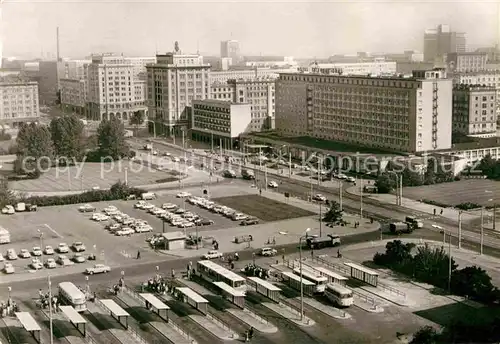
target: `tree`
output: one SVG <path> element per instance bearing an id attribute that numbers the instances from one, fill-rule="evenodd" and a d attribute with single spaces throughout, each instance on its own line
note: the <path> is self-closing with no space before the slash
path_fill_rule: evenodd
<path id="1" fill-rule="evenodd" d="M 143 110 L 138 110 L 137 112 L 136 110 L 130 118 L 130 124 L 135 126 L 135 136 L 137 136 L 138 128 L 138 127 L 144 123 L 145 119 L 145 115 Z"/>
<path id="2" fill-rule="evenodd" d="M 78 161 L 82 158 L 85 146 L 84 125 L 82 121 L 75 115 L 67 115 L 69 116 L 64 116 L 53 119 L 50 124 L 51 135 L 54 145 L 55 153 L 58 158 L 63 158 Z"/>
<path id="3" fill-rule="evenodd" d="M 443 247 L 433 248 L 427 244 L 424 245 L 417 248 L 417 252 L 413 259 L 413 274 L 418 280 L 426 282 L 442 288 L 447 287 L 449 272 L 449 257 Z M 453 259 L 451 259 L 451 272 L 456 271 L 457 265 Z"/>
<path id="4" fill-rule="evenodd" d="M 325 215 L 322 220 L 326 222 L 335 223 L 342 221 L 343 215 L 343 211 L 340 207 L 339 203 L 335 202 L 336 201 L 331 201 L 330 203 L 330 207 L 326 214 Z"/>
<path id="5" fill-rule="evenodd" d="M 30 124 L 24 124 L 20 127 L 16 141 L 17 145 L 17 158 L 14 167 L 15 172 L 33 174 L 39 175 L 41 171 L 50 167 L 53 161 L 54 153 L 54 149 L 50 131 L 47 126 L 32 123 Z"/>
<path id="6" fill-rule="evenodd" d="M 400 240 L 393 240 L 395 241 L 388 242 L 385 247 L 386 249 L 385 253 L 376 253 L 373 259 L 374 263 L 380 265 L 394 268 L 400 271 L 407 272 L 409 266 L 412 266 L 412 251 L 416 245 L 413 243 L 404 243 Z"/>
<path id="7" fill-rule="evenodd" d="M 453 172 L 445 169 L 443 164 L 436 162 L 434 158 L 427 159 L 427 163 L 426 170 L 424 176 L 425 184 L 430 185 L 428 184 L 433 184 L 453 181 Z"/>
<path id="8" fill-rule="evenodd" d="M 476 266 L 470 266 L 453 272 L 452 276 L 451 285 L 453 292 L 461 296 L 466 296 L 481 301 L 489 301 L 494 292 L 494 287 L 491 281 L 491 278 L 486 271 Z"/>
<path id="9" fill-rule="evenodd" d="M 109 120 L 103 120 L 100 124 L 97 131 L 98 139 L 98 152 L 101 157 L 105 157 L 117 160 L 127 155 L 129 151 L 129 148 L 125 140 L 125 129 L 123 124 L 118 118 L 113 118 Z"/>
<path id="10" fill-rule="evenodd" d="M 439 343 L 440 335 L 432 326 L 425 326 L 421 328 L 413 335 L 413 336 L 412 340 L 408 343 L 411 344 L 435 344 Z"/>
<path id="11" fill-rule="evenodd" d="M 15 197 L 13 193 L 13 192 L 8 189 L 8 184 L 7 179 L 2 176 L 0 176 L 0 207 L 4 207 L 5 205 L 12 204 L 12 202 Z"/>
<path id="12" fill-rule="evenodd" d="M 394 190 L 397 186 L 396 182 L 396 178 L 393 174 L 389 173 L 383 173 L 378 176 L 378 177 L 375 183 L 376 188 L 377 186 L 378 193 L 389 193 Z"/>
<path id="13" fill-rule="evenodd" d="M 484 175 L 491 179 L 500 179 L 500 160 L 494 160 L 488 153 L 482 160 L 478 167 L 481 169 Z"/>

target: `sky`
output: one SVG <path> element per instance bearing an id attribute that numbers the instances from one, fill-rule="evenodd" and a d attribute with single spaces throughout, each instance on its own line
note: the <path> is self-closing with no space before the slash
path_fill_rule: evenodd
<path id="1" fill-rule="evenodd" d="M 292 0 L 252 1 L 227 0 L 222 1 L 116 0 L 5 0 L 3 4 L 3 18 L 0 28 L 3 34 L 4 56 L 37 57 L 43 52 L 56 53 L 56 26 L 60 28 L 61 55 L 68 57 L 83 57 L 91 53 L 106 52 L 122 53 L 131 56 L 152 56 L 157 51 L 162 53 L 173 50 L 174 42 L 178 41 L 182 53 L 193 53 L 198 51 L 206 55 L 219 55 L 220 41 L 230 39 L 239 40 L 241 52 L 248 55 L 280 55 L 300 57 L 326 57 L 337 53 L 376 52 L 401 52 L 405 50 L 423 50 L 423 30 L 442 24 L 449 24 L 453 31 L 467 32 L 467 44 L 474 48 L 494 45 L 500 35 L 498 4 L 492 0 L 460 1 L 399 0 L 389 1 L 368 0 L 362 1 L 336 0 L 296 1 Z"/>

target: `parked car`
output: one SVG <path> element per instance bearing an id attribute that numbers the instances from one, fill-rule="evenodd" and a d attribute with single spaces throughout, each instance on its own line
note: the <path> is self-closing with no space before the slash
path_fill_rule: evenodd
<path id="1" fill-rule="evenodd" d="M 111 271 L 111 269 L 110 267 L 103 264 L 97 264 L 92 267 L 86 268 L 85 273 L 91 275 L 101 273 L 106 273 Z"/>
<path id="2" fill-rule="evenodd" d="M 31 262 L 30 267 L 36 270 L 39 270 L 43 268 L 43 264 L 41 262 L 38 258 L 33 258 Z"/>
<path id="3" fill-rule="evenodd" d="M 271 181 L 268 183 L 268 187 L 273 188 L 278 188 L 278 183 L 274 181 Z"/>
<path id="4" fill-rule="evenodd" d="M 346 178 L 346 180 L 347 182 L 356 183 L 356 179 L 353 177 L 350 176 Z"/>
<path id="5" fill-rule="evenodd" d="M 15 209 L 14 207 L 10 205 L 6 205 L 3 209 L 2 207 L 2 214 L 6 214 L 10 215 L 15 214 Z"/>
<path id="6" fill-rule="evenodd" d="M 13 249 L 8 249 L 7 252 L 6 256 L 8 260 L 17 260 L 18 258 L 16 251 Z"/>
<path id="7" fill-rule="evenodd" d="M 120 229 L 121 227 L 121 225 L 117 223 L 113 223 L 115 224 L 106 225 L 105 228 L 106 229 L 110 231 L 114 231 Z"/>
<path id="8" fill-rule="evenodd" d="M 72 249 L 76 252 L 84 252 L 86 249 L 85 245 L 81 242 L 74 242 L 72 245 Z"/>
<path id="9" fill-rule="evenodd" d="M 76 263 L 84 263 L 86 260 L 84 256 L 80 253 L 76 253 L 73 257 L 72 260 Z"/>
<path id="10" fill-rule="evenodd" d="M 214 221 L 209 219 L 197 219 L 199 220 L 195 220 L 195 224 L 199 226 L 205 226 L 214 224 Z"/>
<path id="11" fill-rule="evenodd" d="M 59 255 L 58 260 L 57 258 L 57 263 L 62 266 L 67 266 L 74 265 L 74 263 L 65 255 Z"/>
<path id="12" fill-rule="evenodd" d="M 69 248 L 67 244 L 65 243 L 60 243 L 57 248 L 57 251 L 60 253 L 67 253 L 69 252 Z"/>
<path id="13" fill-rule="evenodd" d="M 97 209 L 96 208 L 89 204 L 84 204 L 86 205 L 83 205 L 78 208 L 80 212 L 93 212 Z"/>
<path id="14" fill-rule="evenodd" d="M 277 250 L 272 248 L 266 247 L 265 247 L 260 250 L 259 255 L 267 257 L 274 256 L 277 254 Z"/>
<path id="15" fill-rule="evenodd" d="M 51 269 L 57 268 L 56 267 L 57 265 L 55 260 L 52 258 L 48 258 L 45 263 L 46 268 Z"/>
<path id="16" fill-rule="evenodd" d="M 216 250 L 210 250 L 210 251 L 203 255 L 203 258 L 208 260 L 213 259 L 217 259 L 223 257 L 223 253 L 220 252 Z"/>
<path id="17" fill-rule="evenodd" d="M 177 194 L 176 197 L 179 198 L 184 198 L 191 197 L 191 194 L 188 192 L 181 192 Z"/>
<path id="18" fill-rule="evenodd" d="M 170 203 L 164 203 L 162 206 L 163 209 L 168 210 L 172 210 L 177 208 L 177 205 Z"/>
<path id="19" fill-rule="evenodd" d="M 26 249 L 21 249 L 19 255 L 19 257 L 23 259 L 27 259 L 31 257 L 31 256 L 30 252 Z"/>
<path id="20" fill-rule="evenodd" d="M 13 266 L 12 263 L 5 263 L 4 266 L 3 272 L 6 274 L 12 274 L 16 271 L 15 270 Z"/>
<path id="21" fill-rule="evenodd" d="M 242 221 L 241 221 L 240 225 L 245 226 L 250 225 L 254 225 L 259 223 L 259 220 L 256 218 L 249 218 L 247 219 L 246 219 Z"/>
<path id="22" fill-rule="evenodd" d="M 313 196 L 313 200 L 323 202 L 324 202 L 328 199 L 323 195 L 321 194 L 317 194 Z"/>
<path id="23" fill-rule="evenodd" d="M 36 257 L 42 256 L 43 253 L 41 248 L 36 246 L 37 247 L 33 247 L 32 250 L 31 254 L 35 257 Z"/>
<path id="24" fill-rule="evenodd" d="M 115 235 L 120 236 L 125 236 L 130 235 L 135 233 L 135 230 L 131 228 L 127 227 L 125 227 L 120 229 L 115 232 Z"/>
<path id="25" fill-rule="evenodd" d="M 47 255 L 53 255 L 55 252 L 52 246 L 48 245 L 47 245 L 44 250 L 44 253 Z"/>
<path id="26" fill-rule="evenodd" d="M 143 209 L 143 207 L 148 203 L 142 200 L 141 200 L 139 201 L 135 204 L 134 203 L 134 208 L 139 209 Z"/>

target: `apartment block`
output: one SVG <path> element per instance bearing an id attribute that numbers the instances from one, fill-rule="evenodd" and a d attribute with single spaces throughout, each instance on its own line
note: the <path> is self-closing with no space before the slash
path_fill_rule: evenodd
<path id="1" fill-rule="evenodd" d="M 327 74 L 289 73 L 281 74 L 276 85 L 276 131 L 285 136 L 307 136 L 378 149 L 414 153 L 451 148 L 452 118 L 452 79 L 447 79 L 445 70 L 415 71 L 412 78 L 343 76 Z"/>
<path id="2" fill-rule="evenodd" d="M 210 69 L 210 65 L 204 63 L 202 55 L 186 55 L 174 53 L 169 53 L 162 55 L 157 55 L 157 64 L 147 65 L 147 90 L 148 104 L 150 119 L 156 123 L 160 124 L 160 129 L 156 129 L 156 132 L 164 132 L 169 135 L 177 134 L 188 127 L 188 110 L 194 100 L 201 100 L 209 98 L 210 92 L 209 75 Z"/>
<path id="3" fill-rule="evenodd" d="M 191 138 L 196 141 L 205 142 L 214 146 L 220 146 L 224 149 L 231 149 L 239 138 L 241 134 L 248 132 L 251 124 L 251 105 L 242 103 L 238 104 L 228 101 L 207 99 L 205 100 L 194 100 L 191 109 Z"/>
<path id="4" fill-rule="evenodd" d="M 38 121 L 39 117 L 39 101 L 38 84 L 34 82 L 19 81 L 15 82 L 11 81 L 0 81 L 0 125 L 8 125 L 12 127 L 18 127 L 21 123 Z"/>
<path id="5" fill-rule="evenodd" d="M 136 111 L 143 111 L 147 116 L 147 109 L 145 95 L 145 91 L 141 93 L 136 91 L 140 87 L 145 88 L 145 83 L 134 78 L 134 66 L 130 64 L 121 56 L 115 56 L 111 54 L 92 55 L 92 62 L 88 68 L 87 117 L 92 120 L 98 120 L 107 119 L 115 117 L 128 122 L 131 115 Z"/>
<path id="6" fill-rule="evenodd" d="M 218 83 L 221 84 L 226 83 L 230 80 L 261 78 L 272 78 L 277 79 L 280 73 L 291 73 L 296 72 L 299 70 L 295 68 L 271 69 L 267 68 L 261 69 L 257 68 L 251 69 L 238 70 L 216 71 L 210 71 L 210 84 L 214 84 Z"/>
<path id="7" fill-rule="evenodd" d="M 393 61 L 385 61 L 385 59 L 375 59 L 374 61 L 366 62 L 338 63 L 314 63 L 307 67 L 300 70 L 313 73 L 330 74 L 354 75 L 365 76 L 380 76 L 389 75 L 391 76 L 396 74 L 397 62 Z"/>
<path id="8" fill-rule="evenodd" d="M 496 89 L 490 86 L 472 85 L 456 85 L 453 90 L 453 132 L 459 133 L 475 137 L 492 137 L 496 136 L 497 125 L 496 120 Z"/>
<path id="9" fill-rule="evenodd" d="M 68 111 L 76 113 L 83 116 L 86 115 L 87 90 L 86 79 L 60 79 L 61 93 L 61 104 L 64 109 Z"/>
<path id="10" fill-rule="evenodd" d="M 463 52 L 461 53 L 451 53 L 447 54 L 447 60 L 448 70 L 451 72 L 477 72 L 486 70 L 486 65 L 488 61 L 488 55 L 486 52 L 482 53 L 476 52 Z"/>
<path id="11" fill-rule="evenodd" d="M 500 114 L 500 71 L 484 71 L 480 72 L 460 73 L 453 74 L 453 80 L 456 85 L 480 85 L 492 87 L 496 88 L 496 113 L 497 119 Z"/>

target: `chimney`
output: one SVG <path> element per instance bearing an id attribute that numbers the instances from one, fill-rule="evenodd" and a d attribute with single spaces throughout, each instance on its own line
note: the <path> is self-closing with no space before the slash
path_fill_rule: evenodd
<path id="1" fill-rule="evenodd" d="M 60 53 L 59 36 L 59 27 L 57 27 L 56 30 L 56 35 L 57 51 L 57 60 L 59 63 L 60 59 Z"/>

